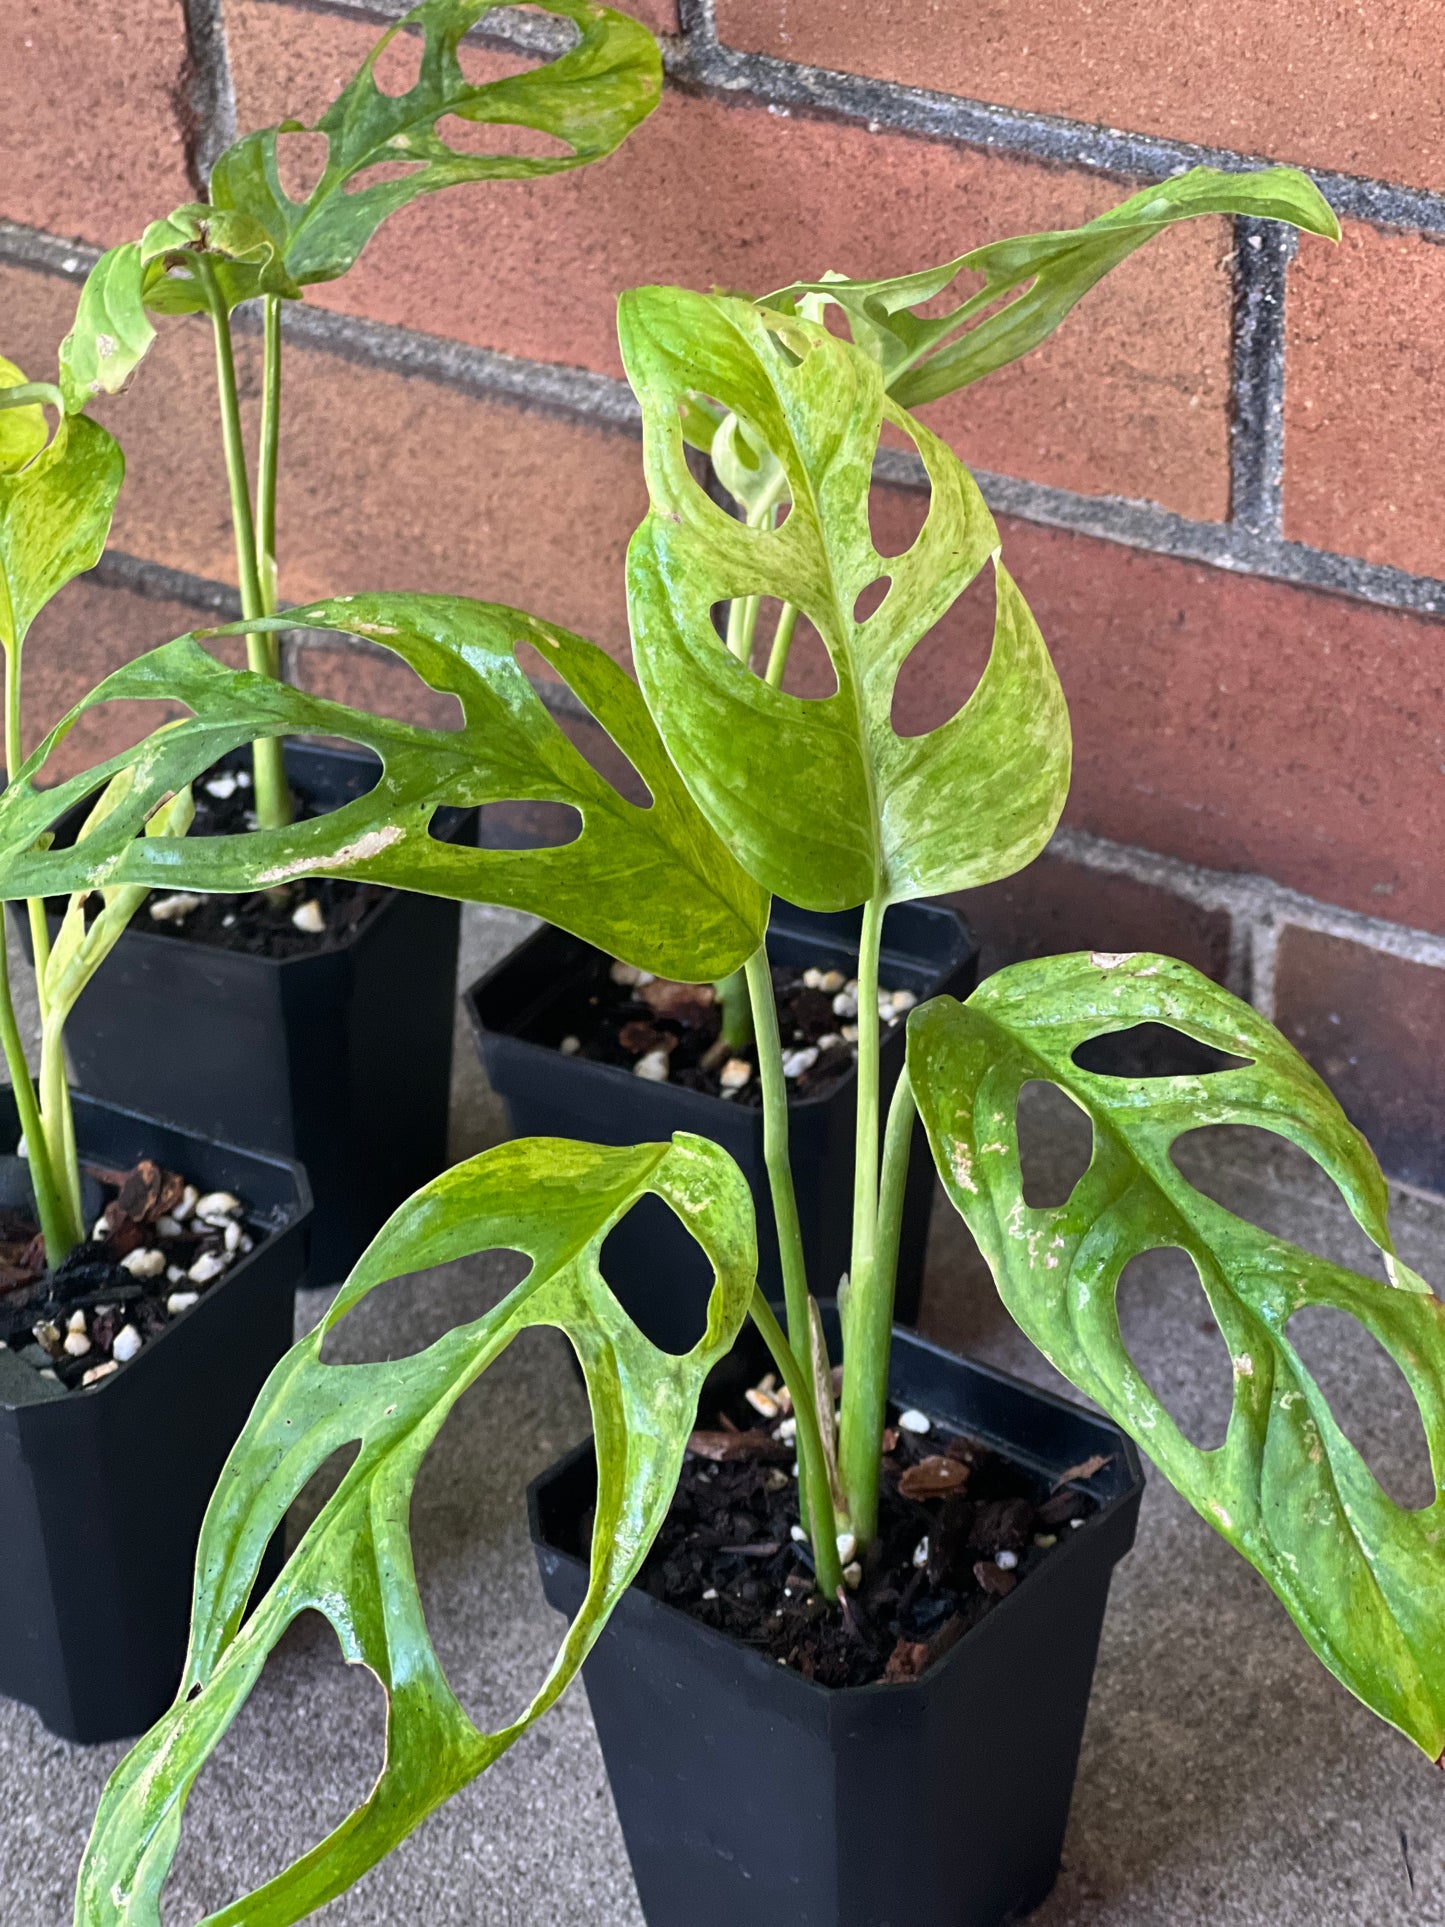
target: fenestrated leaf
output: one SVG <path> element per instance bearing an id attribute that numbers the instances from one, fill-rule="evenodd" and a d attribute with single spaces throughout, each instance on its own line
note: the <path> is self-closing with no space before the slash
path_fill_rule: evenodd
<path id="1" fill-rule="evenodd" d="M 295 121 L 245 137 L 220 157 L 210 179 L 211 200 L 219 208 L 234 208 L 255 217 L 273 237 L 289 274 L 304 285 L 345 274 L 382 221 L 417 197 L 465 181 L 536 178 L 570 170 L 608 156 L 654 108 L 661 93 L 661 63 L 657 45 L 646 29 L 628 16 L 587 0 L 537 0 L 539 10 L 571 21 L 579 31 L 576 45 L 553 61 L 511 76 L 475 85 L 466 79 L 456 53 L 460 41 L 482 16 L 506 0 L 425 0 L 380 39 L 356 76 L 314 127 L 328 140 L 327 164 L 309 197 L 297 203 L 282 188 L 277 159 L 278 141 L 303 128 Z M 563 141 L 570 153 L 538 156 L 474 153 L 450 146 L 437 127 L 450 114 L 468 122 L 528 128 Z M 377 58 L 395 34 L 411 27 L 425 35 L 416 85 L 400 97 L 382 93 L 372 76 Z M 369 169 L 404 162 L 412 170 L 397 178 L 363 179 Z"/>
<path id="2" fill-rule="evenodd" d="M 1339 238 L 1338 220 L 1308 175 L 1287 167 L 1235 174 L 1200 166 L 1145 189 L 1078 229 L 1021 236 L 980 247 L 932 269 L 897 277 L 856 281 L 833 275 L 816 282 L 799 283 L 768 299 L 768 305 L 787 310 L 805 295 L 828 297 L 846 312 L 855 339 L 882 365 L 889 392 L 902 406 L 913 408 L 942 397 L 1025 355 L 1050 335 L 1084 294 L 1120 262 L 1176 221 L 1198 215 L 1225 214 L 1275 219 L 1334 240 Z M 983 275 L 983 286 L 945 314 L 920 313 L 964 273 Z"/>
<path id="3" fill-rule="evenodd" d="M 208 1917 L 208 1927 L 288 1927 L 346 1889 L 437 1807 L 490 1764 L 553 1703 L 572 1679 L 665 1518 L 706 1373 L 731 1347 L 752 1295 L 757 1256 L 748 1184 L 726 1153 L 707 1141 L 680 1133 L 670 1143 L 615 1149 L 549 1139 L 516 1140 L 451 1170 L 404 1203 L 363 1256 L 322 1324 L 273 1371 L 222 1474 L 200 1537 L 190 1655 L 176 1703 L 111 1776 L 80 1873 L 76 1927 L 160 1927 L 160 1892 L 178 1845 L 186 1797 L 291 1620 L 311 1608 L 330 1620 L 346 1658 L 373 1671 L 388 1696 L 385 1763 L 370 1796 L 315 1848 L 257 1891 Z M 515 1720 L 493 1733 L 480 1733 L 453 1694 L 431 1643 L 418 1593 L 407 1524 L 412 1488 L 424 1456 L 456 1402 L 520 1331 L 542 1324 L 562 1329 L 582 1362 L 594 1421 L 598 1487 L 588 1592 L 538 1693 Z M 491 1249 L 518 1249 L 533 1260 L 529 1276 L 491 1311 L 413 1356 L 378 1364 L 322 1364 L 324 1337 L 374 1287 L 401 1275 Z M 621 1310 L 598 1271 L 598 1254 L 609 1229 L 647 1192 L 669 1205 L 712 1261 L 715 1277 L 704 1337 L 683 1357 L 657 1350 Z M 307 1480 L 341 1447 L 358 1442 L 357 1458 L 243 1628 L 241 1618 L 269 1540 Z"/>
<path id="4" fill-rule="evenodd" d="M 944 1184 L 986 1256 L 1010 1313 L 1055 1366 L 1126 1428 L 1187 1498 L 1267 1579 L 1322 1662 L 1368 1705 L 1438 1759 L 1445 1748 L 1445 1564 L 1438 1549 L 1445 1512 L 1445 1306 L 1391 1254 L 1385 1183 L 1367 1146 L 1318 1077 L 1264 1018 L 1186 965 L 1160 957 L 1081 954 L 1013 965 L 987 980 L 965 1005 L 941 998 L 911 1013 L 908 1068 Z M 1184 1132 L 1209 1124 L 1252 1124 L 1293 1140 L 1331 1176 L 1366 1233 L 1386 1256 L 1389 1284 L 1337 1267 L 1244 1221 L 1193 1188 L 1171 1160 L 1170 1145 Z M 1234 1365 L 1232 1416 L 1223 1446 L 1201 1451 L 1184 1437 L 1131 1358 L 1121 1336 L 1114 1295 L 1123 1266 L 1138 1252 L 1176 1246 L 1191 1256 Z M 1327 1305 L 1351 1314 L 1394 1358 L 1420 1408 L 1438 1497 L 1425 1509 L 1407 1512 L 1388 1498 L 1337 1423 L 1286 1333 L 1289 1318 L 1304 1305 Z M 1019 1089 L 1032 1079 L 1060 1085 L 1093 1120 L 1093 1158 L 1066 1204 L 1031 1210 L 1023 1196 L 1015 1118 Z M 1146 1022 L 1163 1024 L 1248 1063 L 1201 1077 L 1121 1078 L 1081 1071 L 1072 1054 L 1086 1039 Z"/>
<path id="5" fill-rule="evenodd" d="M 345 274 L 385 218 L 422 195 L 466 181 L 533 178 L 581 167 L 609 155 L 656 106 L 661 86 L 660 53 L 651 35 L 633 19 L 587 0 L 535 0 L 538 8 L 575 23 L 579 41 L 566 53 L 534 69 L 479 85 L 465 80 L 456 49 L 481 16 L 508 0 L 425 0 L 383 35 L 357 74 L 311 130 L 295 119 L 241 138 L 217 160 L 209 182 L 210 204 L 190 204 L 148 227 L 142 240 L 110 249 L 87 277 L 73 328 L 61 348 L 61 384 L 68 407 L 77 411 L 98 394 L 119 392 L 155 339 L 146 311 L 184 315 L 207 305 L 192 265 L 198 253 L 209 258 L 228 307 L 266 293 L 295 299 L 303 286 Z M 564 142 L 571 152 L 538 157 L 472 153 L 449 146 L 437 128 L 446 118 L 532 129 Z M 327 137 L 328 162 L 308 197 L 295 202 L 282 187 L 277 147 L 288 135 L 306 132 Z M 419 80 L 402 96 L 384 94 L 372 78 L 376 60 L 396 34 L 409 29 L 424 35 Z"/>
<path id="6" fill-rule="evenodd" d="M 638 675 L 669 752 L 701 809 L 748 869 L 774 892 L 811 909 L 840 910 L 883 892 L 891 902 L 982 883 L 1020 869 L 1048 840 L 1067 794 L 1070 752 L 1066 707 L 1046 649 L 1021 595 L 998 560 L 998 533 L 973 480 L 947 447 L 886 397 L 877 363 L 821 327 L 736 300 L 656 287 L 624 294 L 619 311 L 624 360 L 642 406 L 650 511 L 628 550 L 629 597 Z M 979 687 L 951 720 L 918 738 L 900 738 L 889 717 L 902 662 L 992 557 L 997 607 L 993 649 Z M 688 471 L 679 410 L 695 395 L 710 397 L 739 418 L 752 448 L 766 449 L 785 471 L 791 507 L 779 529 L 745 527 L 714 504 Z M 839 684 L 833 696 L 808 701 L 770 687 L 725 648 L 711 621 L 714 604 L 753 594 L 797 605 L 823 638 Z M 885 559 L 873 546 L 868 515 L 872 459 L 885 419 L 913 438 L 933 489 L 923 530 L 905 555 Z M 865 622 L 854 619 L 858 595 L 881 577 L 891 578 L 887 597 Z"/>
<path id="7" fill-rule="evenodd" d="M 63 417 L 48 445 L 19 468 L 0 474 L 0 648 L 17 654 L 36 615 L 67 582 L 100 560 L 124 473 L 124 459 L 116 442 L 102 427 L 82 415 Z"/>
<path id="8" fill-rule="evenodd" d="M 635 683 L 601 649 L 555 626 L 503 606 L 444 596 L 372 595 L 313 605 L 251 628 L 302 626 L 358 634 L 397 653 L 431 686 L 458 698 L 464 719 L 459 730 L 428 728 L 369 715 L 219 662 L 190 635 L 141 656 L 112 675 L 61 722 L 0 798 L 0 897 L 50 895 L 123 883 L 214 891 L 255 890 L 299 876 L 338 876 L 531 911 L 646 969 L 675 979 L 710 980 L 736 968 L 757 948 L 766 924 L 767 896 L 742 870 L 693 803 L 670 763 Z M 257 738 L 295 734 L 338 736 L 373 748 L 385 765 L 375 788 L 332 813 L 273 830 L 177 841 L 139 837 L 149 813 L 229 751 Z M 81 776 L 41 791 L 33 780 L 80 714 L 107 700 L 162 697 L 184 703 L 195 713 Z M 575 807 L 583 821 L 577 840 L 557 848 L 491 851 L 437 840 L 428 831 L 436 809 L 506 800 L 551 801 Z M 652 795 L 650 807 L 629 802 L 601 777 L 563 734 L 515 660 L 519 645 L 534 645 L 628 757 Z M 64 850 L 34 847 L 53 822 L 124 768 L 135 776 L 127 796 L 79 847 Z"/>

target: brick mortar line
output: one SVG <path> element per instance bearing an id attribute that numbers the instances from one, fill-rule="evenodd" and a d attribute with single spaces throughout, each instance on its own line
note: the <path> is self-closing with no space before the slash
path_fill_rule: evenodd
<path id="1" fill-rule="evenodd" d="M 1168 892 L 1204 909 L 1227 914 L 1247 930 L 1252 965 L 1264 964 L 1264 979 L 1249 984 L 1251 999 L 1265 1016 L 1273 1016 L 1273 951 L 1280 930 L 1286 923 L 1338 938 L 1408 961 L 1445 969 L 1445 936 L 1327 904 L 1262 875 L 1219 871 L 1078 830 L 1060 829 L 1049 844 L 1049 851 L 1083 868 L 1125 877 Z"/>
<path id="2" fill-rule="evenodd" d="M 1230 521 L 1253 535 L 1282 539 L 1284 522 L 1284 400 L 1286 369 L 1286 310 L 1289 265 L 1297 250 L 1294 231 L 1272 222 L 1238 218 L 1234 224 L 1232 328 L 1231 332 Z"/>
<path id="3" fill-rule="evenodd" d="M 713 0 L 679 0 L 683 29 L 681 36 L 658 35 L 669 79 L 684 87 L 734 98 L 745 94 L 760 104 L 792 108 L 939 141 L 1016 154 L 1024 158 L 1089 169 L 1127 181 L 1162 178 L 1197 164 L 1234 172 L 1279 164 L 1301 165 L 1339 214 L 1377 226 L 1445 233 L 1445 195 L 1336 170 L 1280 161 L 1273 157 L 1114 128 L 750 52 L 727 45 L 717 36 Z M 567 30 L 522 15 L 473 30 L 468 40 L 542 58 L 553 58 L 570 44 Z M 406 0 L 261 0 L 265 4 L 390 24 L 410 10 Z"/>
<path id="4" fill-rule="evenodd" d="M 1158 179 L 1200 164 L 1234 172 L 1282 163 L 1276 158 L 1039 113 L 934 90 L 784 60 L 729 47 L 717 35 L 713 0 L 679 0 L 685 33 L 668 66 L 673 78 L 735 97 L 742 92 L 766 105 L 797 108 L 830 118 L 862 121 L 873 132 L 886 126 L 900 132 L 1073 167 L 1081 166 L 1125 180 Z M 1337 213 L 1375 225 L 1445 233 L 1445 196 L 1334 170 L 1304 166 Z"/>
<path id="5" fill-rule="evenodd" d="M 187 42 L 187 69 L 182 85 L 187 124 L 185 130 L 188 165 L 196 190 L 203 190 L 216 159 L 237 137 L 237 112 L 223 10 L 224 0 L 180 0 Z"/>

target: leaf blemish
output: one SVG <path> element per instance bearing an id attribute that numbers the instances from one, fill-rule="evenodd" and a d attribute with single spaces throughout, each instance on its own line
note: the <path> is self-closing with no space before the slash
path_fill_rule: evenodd
<path id="1" fill-rule="evenodd" d="M 1118 953 L 1090 952 L 1089 959 L 1091 965 L 1102 970 L 1112 970 L 1135 961 L 1140 953 Z"/>
<path id="2" fill-rule="evenodd" d="M 956 1141 L 951 1149 L 950 1160 L 956 1182 L 964 1189 L 976 1195 L 978 1188 L 973 1176 L 972 1157 L 965 1145 Z"/>
<path id="3" fill-rule="evenodd" d="M 325 868 L 329 870 L 362 862 L 379 855 L 404 835 L 401 825 L 388 825 L 380 829 L 370 831 L 324 860 Z M 266 887 L 316 871 L 316 859 L 303 857 L 265 872 L 258 877 L 258 887 Z"/>

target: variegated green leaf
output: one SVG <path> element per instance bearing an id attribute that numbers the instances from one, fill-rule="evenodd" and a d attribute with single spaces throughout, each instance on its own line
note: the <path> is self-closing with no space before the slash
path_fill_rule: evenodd
<path id="1" fill-rule="evenodd" d="M 626 293 L 619 312 L 624 361 L 642 406 L 650 512 L 628 550 L 629 600 L 639 678 L 668 750 L 701 809 L 751 874 L 796 904 L 835 911 L 881 895 L 893 901 L 984 883 L 1020 868 L 1047 842 L 1064 804 L 1070 760 L 1067 712 L 1046 648 L 1018 589 L 997 559 L 999 534 L 971 477 L 945 445 L 886 397 L 877 363 L 819 326 L 731 299 L 657 287 Z M 908 655 L 992 557 L 997 609 L 992 655 L 977 689 L 952 719 L 920 737 L 900 738 L 890 721 L 895 682 Z M 749 444 L 779 466 L 791 507 L 780 527 L 745 527 L 713 503 L 688 470 L 680 411 L 698 396 L 715 401 L 739 419 Z M 772 687 L 722 644 L 711 617 L 716 604 L 759 594 L 799 608 L 824 640 L 838 682 L 835 695 L 810 701 Z M 870 469 L 885 419 L 913 439 L 933 490 L 925 525 L 905 555 L 885 558 L 874 546 L 869 525 Z M 861 593 L 885 577 L 888 593 L 866 621 L 854 614 Z"/>
<path id="2" fill-rule="evenodd" d="M 574 24 L 578 41 L 565 55 L 520 73 L 476 85 L 466 80 L 456 51 L 465 34 L 505 0 L 424 0 L 382 36 L 359 71 L 312 129 L 293 119 L 241 138 L 217 160 L 209 182 L 210 205 L 190 204 L 148 227 L 141 241 L 109 250 L 87 279 L 72 331 L 61 348 L 61 385 L 71 410 L 123 387 L 155 337 L 146 311 L 181 315 L 208 305 L 195 271 L 196 256 L 207 258 L 228 308 L 262 294 L 296 298 L 304 286 L 345 274 L 386 217 L 423 195 L 467 181 L 533 178 L 567 171 L 607 157 L 656 106 L 662 82 L 657 42 L 637 21 L 589 0 L 537 0 L 537 8 Z M 450 146 L 438 129 L 448 119 L 530 129 L 559 140 L 570 152 L 542 156 L 475 153 Z M 282 185 L 277 149 L 289 135 L 308 132 L 325 135 L 328 161 L 305 199 L 294 201 Z M 386 94 L 374 82 L 375 63 L 396 34 L 415 31 L 423 37 L 419 78 L 404 95 Z"/>
<path id="3" fill-rule="evenodd" d="M 99 395 L 119 393 L 147 352 L 156 334 L 147 316 L 144 296 L 145 268 L 138 243 L 128 243 L 109 249 L 92 268 L 81 291 L 74 323 L 59 348 L 59 381 L 67 412 L 77 413 Z"/>
<path id="4" fill-rule="evenodd" d="M 277 143 L 301 124 L 292 122 L 242 138 L 218 160 L 209 190 L 216 207 L 239 210 L 257 219 L 273 237 L 289 274 L 302 285 L 332 279 L 346 272 L 387 216 L 421 196 L 463 181 L 536 178 L 581 167 L 610 154 L 655 107 L 661 92 L 661 61 L 655 40 L 637 21 L 590 0 L 538 0 L 538 10 L 570 21 L 579 32 L 576 46 L 550 62 L 497 80 L 473 84 L 465 78 L 456 50 L 464 34 L 505 0 L 425 0 L 381 38 L 355 77 L 314 127 L 328 142 L 327 164 L 309 197 L 293 201 L 280 184 Z M 473 123 L 528 128 L 558 139 L 571 152 L 541 156 L 469 152 L 449 145 L 438 126 L 448 115 Z M 393 36 L 412 28 L 425 36 L 416 85 L 398 97 L 382 92 L 373 76 L 376 61 Z M 385 177 L 398 162 L 410 170 L 396 178 Z"/>
<path id="5" fill-rule="evenodd" d="M 807 294 L 831 299 L 846 313 L 855 340 L 880 362 L 892 397 L 912 409 L 959 389 L 1025 355 L 1047 338 L 1088 290 L 1127 257 L 1177 221 L 1200 215 L 1231 214 L 1278 220 L 1334 240 L 1339 238 L 1338 219 L 1308 176 L 1290 167 L 1233 174 L 1198 166 L 1145 189 L 1078 229 L 1029 235 L 985 245 L 931 269 L 897 277 L 855 281 L 834 274 L 816 282 L 799 283 L 769 298 L 769 304 L 788 311 Z M 963 274 L 983 275 L 983 284 L 958 305 L 938 314 L 936 301 Z"/>
<path id="6" fill-rule="evenodd" d="M 597 646 L 514 609 L 452 597 L 373 595 L 314 605 L 250 628 L 302 626 L 357 634 L 396 653 L 431 687 L 457 697 L 464 718 L 460 729 L 425 728 L 373 716 L 220 663 L 190 635 L 141 656 L 107 679 L 56 728 L 0 798 L 0 897 L 46 896 L 122 884 L 221 891 L 254 890 L 300 876 L 338 876 L 531 911 L 642 967 L 677 979 L 710 980 L 738 966 L 756 949 L 767 922 L 767 896 L 742 870 L 693 803 L 669 761 L 635 683 Z M 378 786 L 331 813 L 273 830 L 178 841 L 137 835 L 150 813 L 229 751 L 258 738 L 295 734 L 338 736 L 373 748 L 384 763 Z M 86 774 L 43 790 L 35 786 L 49 756 L 81 714 L 106 701 L 164 697 L 195 712 Z M 496 850 L 459 846 L 429 834 L 436 810 L 507 800 L 557 802 L 576 809 L 582 824 L 575 841 L 552 849 Z M 652 795 L 650 806 L 630 803 L 597 773 L 563 733 L 516 662 L 521 645 L 534 646 L 628 757 Z M 66 850 L 35 847 L 51 824 L 123 769 L 134 773 L 127 795 L 81 845 Z"/>
<path id="7" fill-rule="evenodd" d="M 24 404 L 0 407 L 0 475 L 23 467 L 43 449 L 49 437 L 43 407 L 35 400 L 27 400 Z M 26 390 L 27 398 L 33 391 L 22 371 L 5 357 L 0 357 L 0 391 Z"/>
<path id="8" fill-rule="evenodd" d="M 125 469 L 120 447 L 101 426 L 83 416 L 63 417 L 49 442 L 22 465 L 0 473 L 0 646 L 12 657 L 11 674 L 17 672 L 16 658 L 35 616 L 65 584 L 100 560 Z M 31 410 L 19 408 L 14 415 L 23 419 Z"/>
<path id="9" fill-rule="evenodd" d="M 1445 1494 L 1445 1306 L 1391 1254 L 1386 1187 L 1370 1150 L 1318 1077 L 1265 1019 L 1187 965 L 1157 956 L 1076 955 L 1017 964 L 988 979 L 965 1005 L 941 998 L 911 1013 L 908 1068 L 944 1184 L 982 1249 L 1012 1316 L 1055 1366 L 1126 1428 L 1200 1513 L 1264 1575 L 1318 1656 L 1357 1696 L 1438 1760 L 1445 1747 Z M 1261 1126 L 1300 1145 L 1337 1183 L 1358 1223 L 1385 1255 L 1389 1284 L 1352 1273 L 1254 1227 L 1192 1187 L 1169 1155 L 1180 1134 L 1212 1123 Z M 1178 1247 L 1192 1259 L 1234 1364 L 1232 1416 L 1223 1446 L 1202 1451 L 1185 1438 L 1134 1362 L 1122 1340 L 1114 1296 L 1122 1268 L 1136 1252 Z M 1423 1510 L 1407 1511 L 1387 1496 L 1340 1427 L 1290 1339 L 1289 1319 L 1305 1305 L 1328 1305 L 1355 1317 L 1395 1360 L 1420 1406 L 1438 1496 Z M 1063 1206 L 1034 1210 L 1024 1202 L 1015 1117 L 1020 1088 L 1035 1078 L 1062 1087 L 1093 1121 L 1093 1159 Z M 1247 1063 L 1200 1077 L 1118 1078 L 1079 1069 L 1073 1053 L 1090 1038 L 1146 1022 L 1166 1025 Z"/>
<path id="10" fill-rule="evenodd" d="M 178 1846 L 186 1798 L 290 1622 L 309 1608 L 327 1617 L 349 1662 L 370 1668 L 388 1695 L 385 1762 L 370 1795 L 322 1842 L 256 1892 L 208 1917 L 207 1927 L 290 1927 L 351 1885 L 444 1801 L 484 1770 L 551 1706 L 572 1679 L 650 1547 L 670 1502 L 706 1372 L 731 1348 L 754 1290 L 755 1227 L 748 1184 L 723 1150 L 683 1133 L 670 1143 L 615 1149 L 547 1139 L 516 1140 L 449 1171 L 402 1205 L 363 1256 L 325 1319 L 273 1371 L 222 1474 L 200 1538 L 190 1656 L 175 1705 L 118 1767 L 105 1791 L 79 1879 L 75 1927 L 161 1927 L 161 1889 Z M 599 1476 L 589 1588 L 548 1675 L 531 1703 L 498 1732 L 479 1732 L 452 1692 L 427 1632 L 407 1530 L 412 1489 L 423 1458 L 454 1405 L 520 1331 L 542 1324 L 562 1329 L 580 1357 L 592 1409 Z M 369 1291 L 395 1277 L 490 1249 L 517 1249 L 533 1260 L 529 1275 L 491 1311 L 412 1356 L 377 1364 L 323 1364 L 323 1339 Z M 598 1271 L 598 1254 L 611 1227 L 648 1192 L 669 1205 L 712 1261 L 715 1277 L 704 1337 L 683 1357 L 657 1350 L 622 1311 Z M 267 1544 L 305 1483 L 335 1452 L 354 1442 L 359 1454 L 267 1593 L 241 1623 Z"/>

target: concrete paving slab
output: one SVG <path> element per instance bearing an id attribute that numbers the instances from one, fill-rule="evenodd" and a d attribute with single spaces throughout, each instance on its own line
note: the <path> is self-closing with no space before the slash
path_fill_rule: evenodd
<path id="1" fill-rule="evenodd" d="M 1138 1546 L 1114 1581 L 1060 1885 L 1032 1920 L 1043 1927 L 1393 1927 L 1445 1921 L 1445 1786 L 1434 1768 L 1351 1699 L 1314 1661 L 1263 1584 L 1156 1476 L 1146 1492 Z M 586 1430 L 585 1405 L 559 1336 L 535 1332 L 513 1346 L 462 1403 L 440 1436 L 418 1483 L 413 1529 L 428 1620 L 458 1695 L 478 1719 L 496 1724 L 523 1703 L 547 1665 L 560 1628 L 542 1600 L 524 1530 L 524 1483 Z M 338 1927 L 640 1927 L 641 1918 L 582 1692 L 574 1690 L 545 1722 L 350 1894 L 316 1917 Z M 292 1628 L 196 1794 L 166 1908 L 167 1927 L 186 1927 L 308 1847 L 364 1793 L 380 1759 L 380 1689 L 341 1663 L 329 1628 L 313 1619 Z M 6 1927 L 64 1927 L 74 1872 L 99 1790 L 122 1748 L 75 1749 L 47 1734 L 28 1710 L 0 1702 L 0 1919 Z M 1164 1257 L 1129 1282 L 1125 1335 L 1184 1428 L 1203 1436 L 1218 1417 L 1222 1353 L 1196 1286 Z M 1352 1263 L 1362 1248 L 1343 1207 L 1305 1161 L 1236 1133 L 1190 1149 L 1192 1175 L 1243 1214 Z M 1329 1380 L 1343 1424 L 1388 1486 L 1418 1484 L 1423 1440 L 1398 1373 L 1348 1329 L 1311 1333 L 1310 1362 Z M 1046 1384 L 1059 1382 L 1004 1315 L 961 1226 L 941 1200 L 935 1215 L 923 1320 L 929 1333 Z M 378 1291 L 344 1327 L 344 1356 L 375 1358 L 413 1349 L 495 1300 L 516 1275 L 514 1258 L 458 1265 Z M 1445 1280 L 1445 1206 L 1402 1193 L 1395 1207 L 1401 1254 L 1428 1276 Z M 466 1045 L 460 1055 L 453 1146 L 459 1155 L 493 1140 L 502 1120 Z M 519 920 L 469 912 L 463 980 L 525 927 Z M 1039 1182 L 1066 1177 L 1070 1151 L 1067 1123 L 1040 1118 Z M 326 1295 L 306 1293 L 297 1328 L 318 1317 Z M 298 1525 L 320 1496 L 310 1490 L 297 1511 Z"/>

